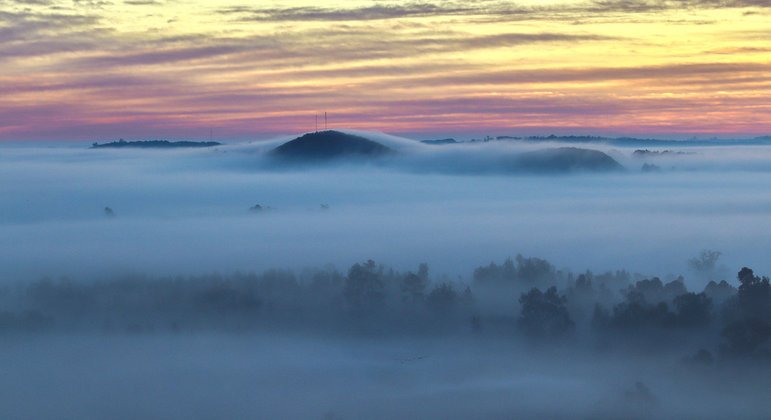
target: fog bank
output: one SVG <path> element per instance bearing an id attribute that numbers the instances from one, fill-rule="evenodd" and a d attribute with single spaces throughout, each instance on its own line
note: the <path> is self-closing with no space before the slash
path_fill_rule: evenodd
<path id="1" fill-rule="evenodd" d="M 0 381 L 0 418 L 303 418 L 330 419 L 383 418 L 763 418 L 770 411 L 767 399 L 771 364 L 771 293 L 768 281 L 771 220 L 771 147 L 759 145 L 678 145 L 647 151 L 617 145 L 509 141 L 435 146 L 386 135 L 359 132 L 395 151 L 381 158 L 286 166 L 271 160 L 268 152 L 291 138 L 190 150 L 87 149 L 78 145 L 1 145 L 0 153 L 0 357 L 5 361 Z M 570 166 L 575 153 L 593 160 L 610 157 L 622 167 L 608 172 Z M 569 147 L 568 170 L 540 170 Z"/>
<path id="2" fill-rule="evenodd" d="M 38 148 L 4 148 L 0 173 L 0 227 L 1 231 L 0 279 L 34 279 L 46 275 L 95 276 L 118 269 L 168 275 L 212 271 L 231 272 L 334 264 L 341 267 L 370 258 L 403 269 L 424 261 L 447 276 L 467 276 L 474 266 L 520 253 L 545 257 L 561 266 L 598 271 L 621 268 L 657 275 L 686 273 L 685 260 L 704 248 L 722 250 L 724 262 L 732 269 L 747 264 L 771 272 L 765 253 L 771 243 L 767 234 L 771 201 L 763 192 L 771 180 L 771 152 L 756 146 L 687 149 L 688 153 L 636 159 L 631 150 L 609 149 L 605 151 L 626 167 L 623 173 L 540 175 L 480 173 L 469 168 L 485 166 L 488 159 L 520 146 L 510 143 L 448 146 L 414 145 L 390 162 L 283 169 L 264 167 L 262 153 L 270 148 L 261 143 L 218 147 L 205 150 L 90 150 L 70 147 Z M 638 169 L 646 162 L 657 165 L 662 171 L 645 174 Z M 257 214 L 248 210 L 258 204 L 271 210 Z M 527 144 L 520 147 L 527 151 L 547 146 Z M 114 211 L 114 217 L 104 217 L 105 206 Z"/>

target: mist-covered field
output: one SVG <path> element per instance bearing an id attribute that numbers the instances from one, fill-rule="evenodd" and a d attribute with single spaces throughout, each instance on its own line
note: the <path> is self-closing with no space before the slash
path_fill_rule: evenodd
<path id="1" fill-rule="evenodd" d="M 4 418 L 304 418 L 316 419 L 469 418 L 767 418 L 767 369 L 691 369 L 668 357 L 625 356 L 564 349 L 548 354 L 510 340 L 465 339 L 349 339 L 307 336 L 199 334 L 195 335 L 79 336 L 36 336 L 4 343 L 1 352 L 5 365 L 0 383 L 3 392 L 1 412 Z"/>
<path id="2" fill-rule="evenodd" d="M 83 144 L 2 145 L 0 152 L 0 418 L 769 418 L 771 299 L 769 291 L 771 236 L 771 146 L 756 144 L 710 146 L 685 144 L 658 148 L 609 145 L 511 141 L 436 146 L 380 134 L 365 133 L 398 153 L 366 162 L 339 160 L 323 165 L 285 165 L 272 161 L 268 151 L 290 138 L 188 150 L 89 149 Z M 602 151 L 621 165 L 622 170 L 539 170 L 540 160 L 518 168 L 534 152 L 575 148 Z"/>

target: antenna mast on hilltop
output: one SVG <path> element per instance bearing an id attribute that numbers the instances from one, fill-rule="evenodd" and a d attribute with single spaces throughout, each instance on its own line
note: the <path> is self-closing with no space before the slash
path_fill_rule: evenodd
<path id="1" fill-rule="evenodd" d="M 317 134 L 318 130 L 318 113 L 316 113 L 315 116 L 315 131 Z"/>
<path id="2" fill-rule="evenodd" d="M 324 120 L 325 132 L 327 129 L 327 113 L 325 110 L 324 116 Z"/>

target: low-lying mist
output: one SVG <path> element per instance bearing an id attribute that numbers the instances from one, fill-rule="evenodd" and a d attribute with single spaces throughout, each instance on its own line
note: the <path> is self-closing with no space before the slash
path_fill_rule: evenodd
<path id="1" fill-rule="evenodd" d="M 621 271 L 577 274 L 557 269 L 546 260 L 521 256 L 476 268 L 467 281 L 432 276 L 427 264 L 403 273 L 367 260 L 342 272 L 332 268 L 185 277 L 108 276 L 96 281 L 61 279 L 9 284 L 0 289 L 0 333 L 4 339 L 0 354 L 7 366 L 0 381 L 2 417 L 155 418 L 268 417 L 291 418 L 684 418 L 763 418 L 768 411 L 766 392 L 771 365 L 771 297 L 768 280 L 743 267 L 731 281 L 710 281 L 703 290 L 688 290 L 681 277 L 667 281 Z M 692 271 L 704 279 L 721 275 L 719 252 L 705 251 L 688 261 Z"/>
<path id="2" fill-rule="evenodd" d="M 771 409 L 766 397 L 771 369 L 771 296 L 768 285 L 771 215 L 771 146 L 682 146 L 635 152 L 638 148 L 613 145 L 507 141 L 437 146 L 384 135 L 366 135 L 399 153 L 378 159 L 303 165 L 279 165 L 266 153 L 288 139 L 187 150 L 88 149 L 80 146 L 4 146 L 0 158 L 0 355 L 4 362 L 0 383 L 0 417 L 12 418 L 765 418 Z M 553 159 L 542 150 L 593 149 L 619 162 L 620 170 L 529 170 Z"/>
<path id="3" fill-rule="evenodd" d="M 0 169 L 0 246 L 4 250 L 0 272 L 1 281 L 63 275 L 92 277 L 117 270 L 165 275 L 258 270 L 334 264 L 343 267 L 370 257 L 401 270 L 426 261 L 437 272 L 453 277 L 467 275 L 471 267 L 518 253 L 538 255 L 574 269 L 608 270 L 620 268 L 660 275 L 684 273 L 684 261 L 702 248 L 720 249 L 728 267 L 750 265 L 771 273 L 771 265 L 765 255 L 771 241 L 767 234 L 771 201 L 763 191 L 771 179 L 771 173 L 756 161 L 771 162 L 770 151 L 758 148 L 693 148 L 692 154 L 637 158 L 628 150 L 606 150 L 627 168 L 624 172 L 542 175 L 452 172 L 448 169 L 464 157 L 484 167 L 486 158 L 519 146 L 508 144 L 441 146 L 418 145 L 391 162 L 328 165 L 318 167 L 277 169 L 263 165 L 264 144 L 225 146 L 203 150 L 90 150 L 82 148 L 5 148 Z M 645 161 L 660 166 L 660 172 L 640 172 Z M 104 208 L 109 207 L 114 217 L 106 217 Z M 257 204 L 267 211 L 249 211 Z"/>

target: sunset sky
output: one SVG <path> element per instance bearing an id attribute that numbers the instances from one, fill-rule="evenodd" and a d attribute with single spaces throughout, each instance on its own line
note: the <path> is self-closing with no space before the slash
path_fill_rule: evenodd
<path id="1" fill-rule="evenodd" d="M 456 1 L 314 1 L 58 0 L 0 0 L 0 140 L 100 140 L 156 138 L 205 139 L 213 129 L 216 139 L 254 139 L 313 130 L 315 113 L 328 111 L 332 127 L 375 130 L 426 138 L 449 135 L 591 134 L 686 138 L 771 135 L 771 0 L 752 0 Z"/>

